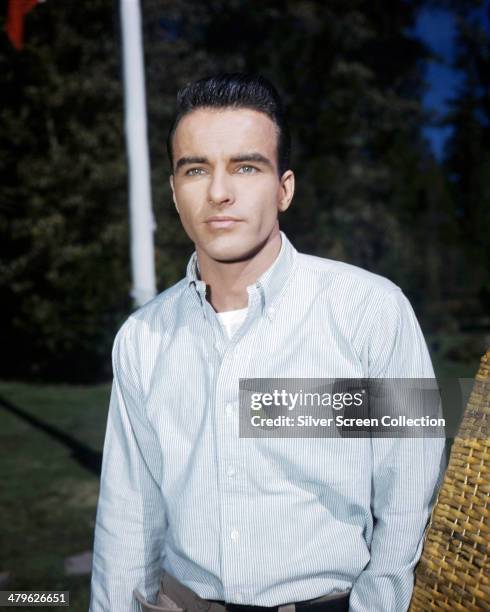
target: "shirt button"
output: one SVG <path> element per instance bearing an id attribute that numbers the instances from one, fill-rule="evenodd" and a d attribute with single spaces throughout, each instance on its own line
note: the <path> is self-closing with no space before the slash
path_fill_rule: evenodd
<path id="1" fill-rule="evenodd" d="M 229 402 L 226 406 L 226 412 L 227 416 L 232 416 L 233 414 L 233 405 L 230 403 Z"/>
<path id="2" fill-rule="evenodd" d="M 236 475 L 236 469 L 232 466 L 228 466 L 227 471 L 228 472 L 226 472 L 229 477 L 232 477 Z"/>
<path id="3" fill-rule="evenodd" d="M 236 593 L 235 596 L 236 601 L 239 602 L 243 601 L 243 597 L 242 593 Z"/>
<path id="4" fill-rule="evenodd" d="M 267 313 L 268 311 L 269 316 L 273 316 L 275 313 L 275 309 L 273 307 L 269 307 Z"/>
<path id="5" fill-rule="evenodd" d="M 239 532 L 237 530 L 233 530 L 230 535 L 231 539 L 235 541 L 239 538 Z"/>

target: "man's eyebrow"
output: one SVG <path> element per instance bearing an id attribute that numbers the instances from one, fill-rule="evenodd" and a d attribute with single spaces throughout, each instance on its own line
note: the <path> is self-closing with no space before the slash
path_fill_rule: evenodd
<path id="1" fill-rule="evenodd" d="M 176 163 L 175 167 L 175 171 L 180 170 L 178 169 L 185 165 L 196 164 L 204 164 L 208 163 L 208 159 L 204 157 L 194 156 L 188 156 L 186 157 L 179 158 L 179 159 Z"/>
<path id="2" fill-rule="evenodd" d="M 260 153 L 252 152 L 254 153 L 246 153 L 231 157 L 231 161 L 236 163 L 245 162 L 252 162 L 261 163 L 273 169 L 273 165 L 271 161 Z"/>
<path id="3" fill-rule="evenodd" d="M 271 161 L 263 155 L 257 152 L 252 152 L 250 153 L 245 153 L 233 156 L 229 159 L 234 163 L 251 162 L 261 163 L 273 169 L 273 165 Z M 175 166 L 175 171 L 178 171 L 182 167 L 186 165 L 199 164 L 206 164 L 210 162 L 206 157 L 196 156 L 184 156 L 186 157 L 179 158 Z"/>

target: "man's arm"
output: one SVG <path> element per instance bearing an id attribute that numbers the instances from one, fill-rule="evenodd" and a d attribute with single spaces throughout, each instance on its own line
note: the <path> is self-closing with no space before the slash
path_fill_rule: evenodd
<path id="1" fill-rule="evenodd" d="M 445 440 L 441 438 L 372 438 L 372 482 L 371 505 L 374 521 L 374 527 L 370 549 L 371 559 L 354 584 L 350 598 L 350 612 L 403 612 L 408 609 L 413 588 L 413 570 L 422 552 L 423 536 L 437 488 L 440 483 L 445 465 L 444 448 Z M 433 378 L 434 373 L 424 338 L 410 304 L 402 292 L 390 293 L 376 317 L 372 331 L 369 350 L 369 378 Z"/>
<path id="2" fill-rule="evenodd" d="M 166 526 L 163 500 L 159 484 L 161 480 L 161 455 L 156 435 L 146 417 L 144 407 L 144 399 L 139 380 L 133 333 L 134 322 L 130 319 L 121 329 L 116 338 L 113 351 L 113 369 L 114 377 L 105 438 L 100 491 L 95 528 L 90 612 L 138 612 L 141 606 L 133 598 L 132 591 L 136 587 L 149 601 L 153 601 L 157 593 L 160 574 L 160 558 Z"/>

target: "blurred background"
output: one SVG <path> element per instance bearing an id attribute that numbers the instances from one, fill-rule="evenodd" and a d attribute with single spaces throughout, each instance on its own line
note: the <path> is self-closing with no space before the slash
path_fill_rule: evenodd
<path id="1" fill-rule="evenodd" d="M 490 94 L 490 1 L 369 0 L 293 1 L 141 0 L 158 289 L 163 290 L 182 277 L 192 248 L 181 227 L 170 196 L 165 140 L 173 112 L 176 91 L 190 80 L 223 71 L 254 71 L 266 76 L 277 86 L 288 108 L 293 140 L 292 167 L 297 175 L 297 192 L 292 206 L 280 223 L 298 250 L 355 264 L 394 280 L 408 296 L 421 323 L 439 377 L 474 376 L 480 356 L 490 343 Z M 70 590 L 74 610 L 87 610 L 91 547 L 111 375 L 110 351 L 115 332 L 132 310 L 130 266 L 127 163 L 125 146 L 120 13 L 118 1 L 98 0 L 71 2 L 51 0 L 37 4 L 24 18 L 24 47 L 16 50 L 4 33 L 8 2 L 2 1 L 0 44 L 1 129 L 0 134 L 0 347 L 0 444 L 2 480 L 0 484 L 0 588 Z"/>

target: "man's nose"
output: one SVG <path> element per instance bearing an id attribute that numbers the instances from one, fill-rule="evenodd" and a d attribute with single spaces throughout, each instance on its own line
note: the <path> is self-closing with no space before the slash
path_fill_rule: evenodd
<path id="1" fill-rule="evenodd" d="M 213 173 L 211 181 L 209 185 L 208 196 L 209 203 L 220 206 L 229 205 L 234 202 L 234 194 L 231 180 L 225 171 L 218 170 Z"/>

